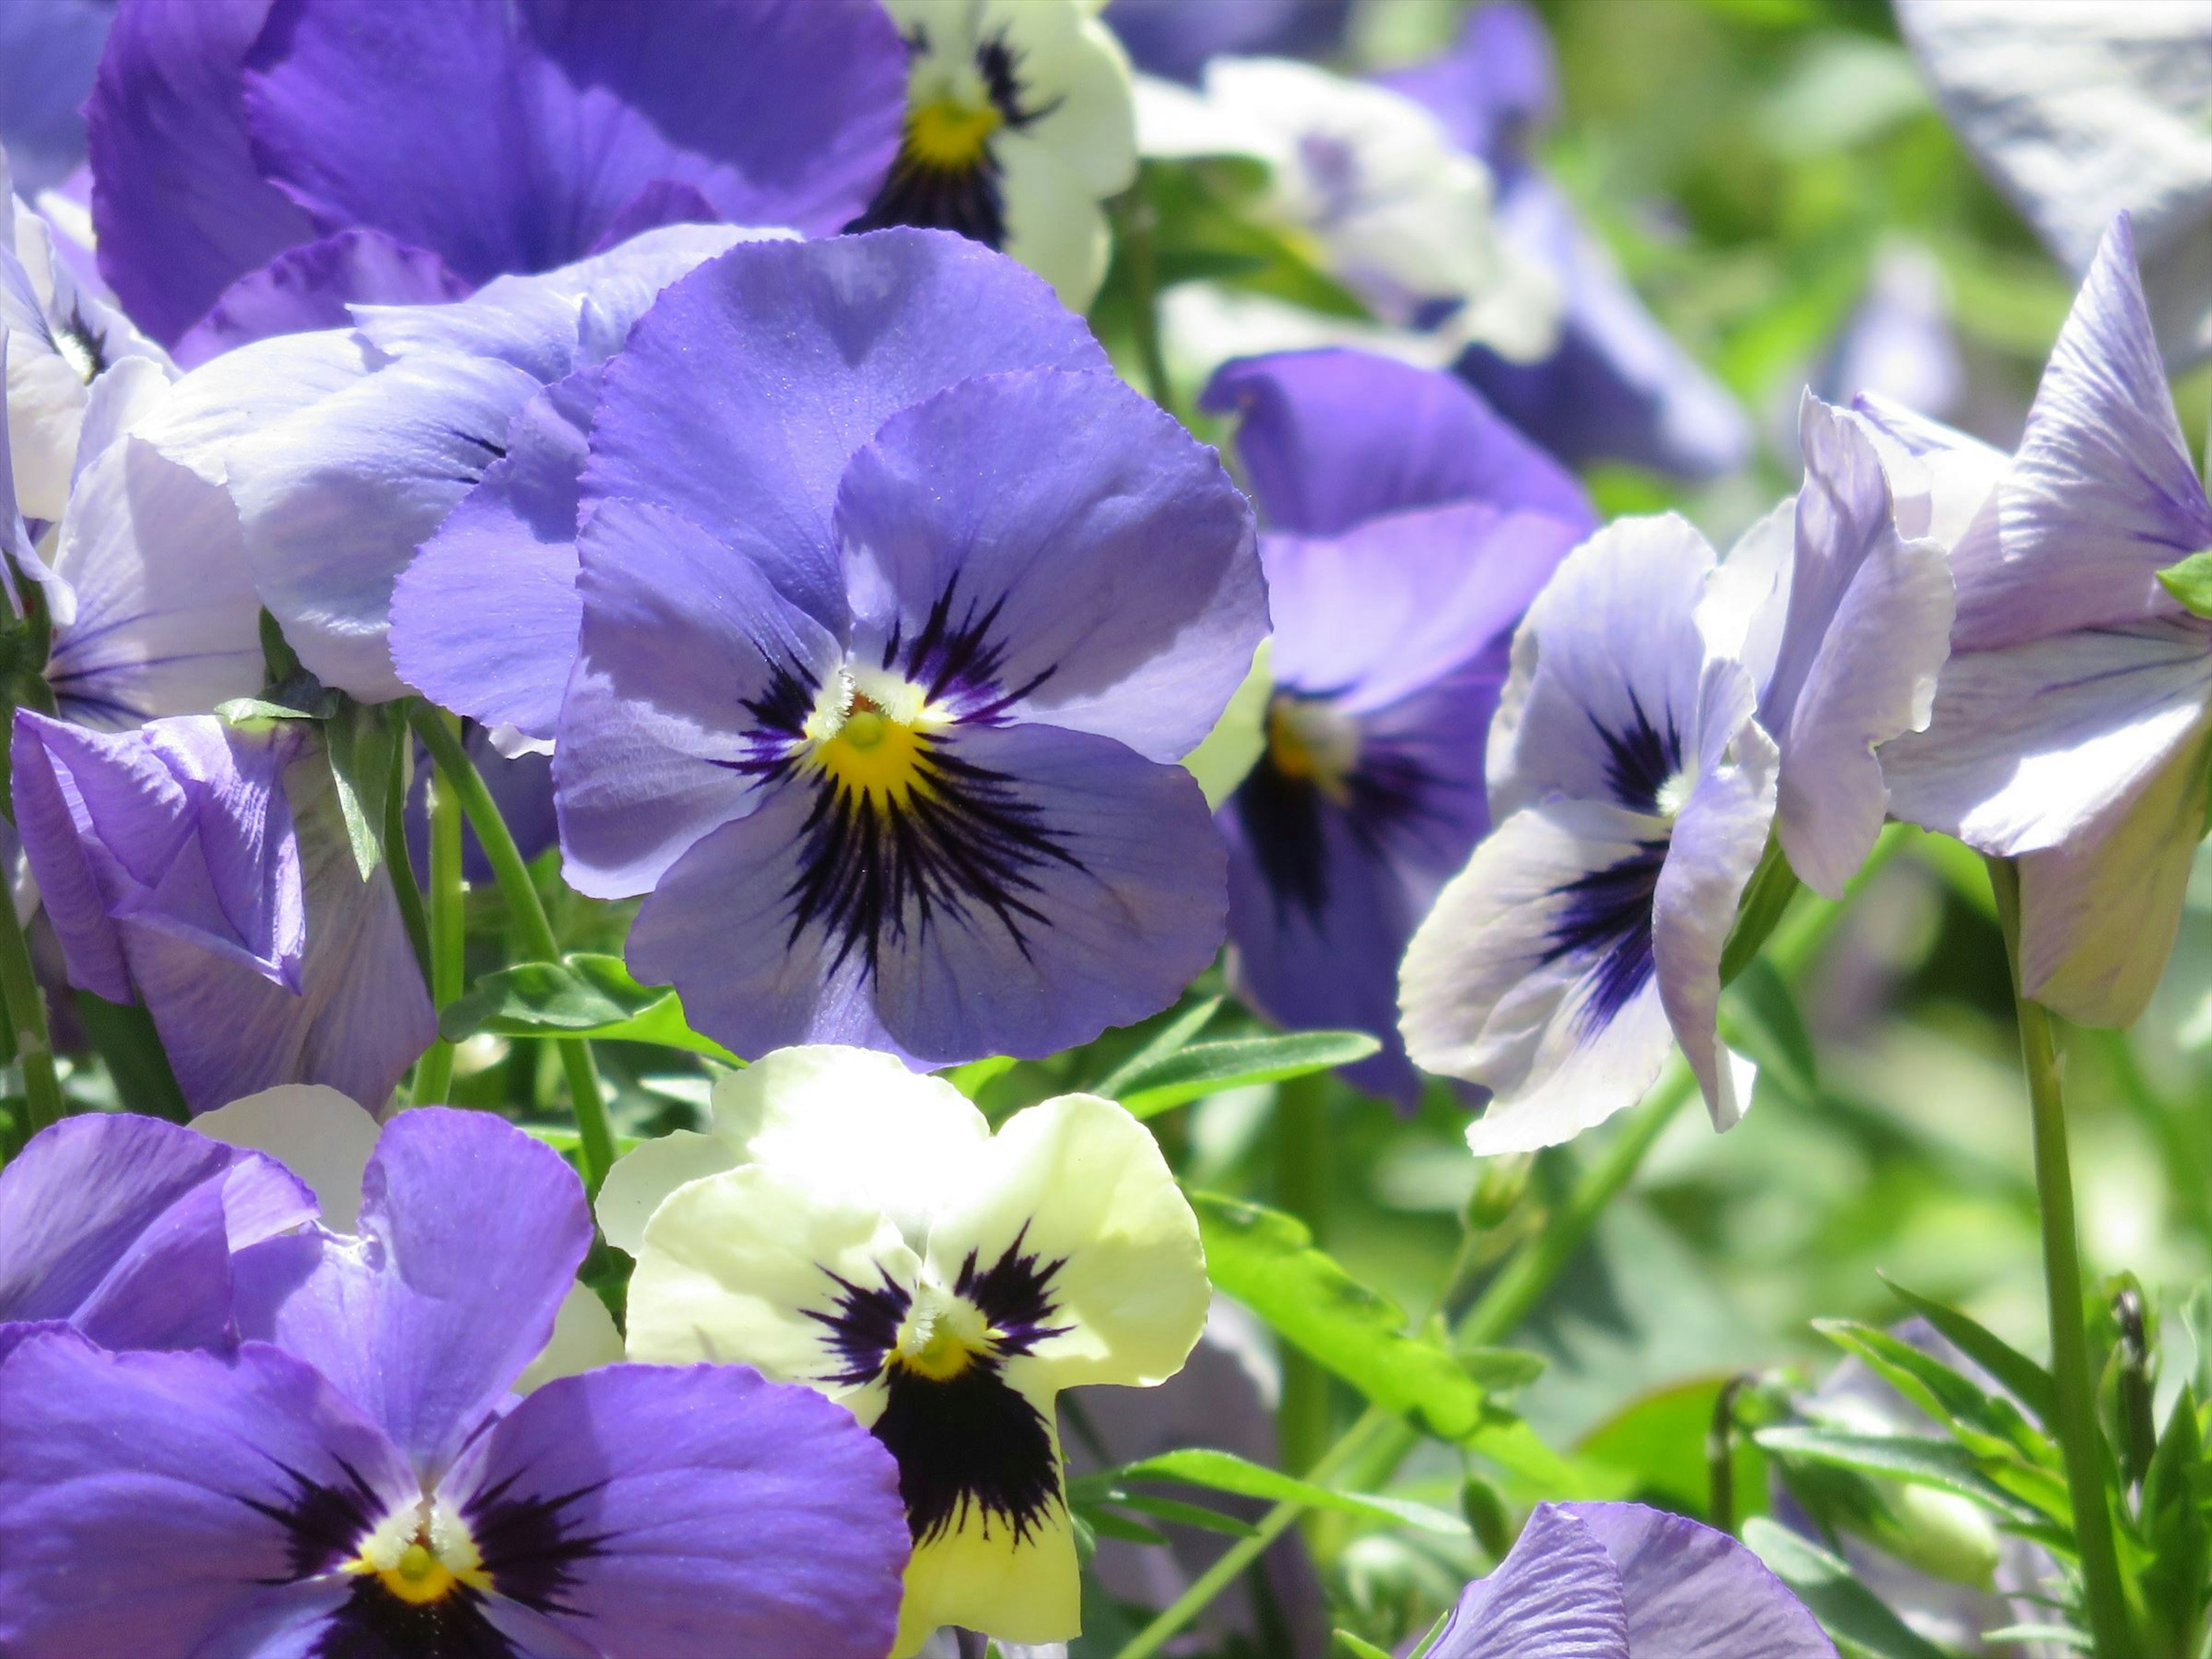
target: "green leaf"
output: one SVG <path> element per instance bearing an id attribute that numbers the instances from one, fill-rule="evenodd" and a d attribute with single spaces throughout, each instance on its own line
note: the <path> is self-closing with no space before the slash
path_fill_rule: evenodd
<path id="1" fill-rule="evenodd" d="M 1865 1474 L 1954 1492 L 2002 1516 L 2026 1525 L 2042 1522 L 2047 1511 L 1993 1481 L 1971 1451 L 1953 1441 L 1933 1437 L 1862 1434 L 1798 1426 L 1786 1426 L 1759 1431 L 1753 1437 L 1770 1454 L 1824 1462 Z"/>
<path id="2" fill-rule="evenodd" d="M 2029 1423 L 2010 1400 L 1994 1395 L 1936 1358 L 1877 1328 L 1844 1320 L 1814 1320 L 1813 1328 L 1847 1351 L 1856 1355 L 1885 1380 L 1937 1420 L 1947 1423 L 1974 1450 L 1985 1456 L 2014 1453 L 2055 1472 L 2062 1468 L 2058 1449 L 2047 1436 Z"/>
<path id="3" fill-rule="evenodd" d="M 391 718 L 395 705 L 369 705 L 343 697 L 325 726 L 325 750 L 357 867 L 364 881 L 373 875 L 385 857 L 383 829 L 393 771 L 393 748 L 407 735 L 404 720 Z"/>
<path id="4" fill-rule="evenodd" d="M 1479 1346 L 1457 1350 L 1462 1366 L 1487 1395 L 1495 1395 L 1510 1393 L 1535 1382 L 1549 1364 L 1543 1355 L 1511 1348 Z"/>
<path id="5" fill-rule="evenodd" d="M 1249 1523 L 1215 1510 L 1150 1493 L 1115 1492 L 1107 1501 L 1121 1508 L 1131 1510 L 1163 1520 L 1237 1537 L 1256 1536 L 1256 1528 Z"/>
<path id="6" fill-rule="evenodd" d="M 1132 1518 L 1107 1509 L 1092 1506 L 1083 1509 L 1082 1516 L 1097 1534 L 1129 1542 L 1151 1546 L 1164 1546 L 1168 1541 L 1164 1534 Z"/>
<path id="7" fill-rule="evenodd" d="M 1273 689 L 1271 665 L 1272 640 L 1263 640 L 1256 649 L 1252 665 L 1208 735 L 1179 763 L 1199 782 L 1209 807 L 1218 809 L 1237 789 L 1265 751 L 1267 713 Z"/>
<path id="8" fill-rule="evenodd" d="M 1189 1195 L 1199 1218 L 1209 1271 L 1215 1286 L 1249 1308 L 1292 1345 L 1373 1401 L 1445 1439 L 1462 1440 L 1482 1425 L 1483 1392 L 1455 1356 L 1440 1346 L 1405 1334 L 1405 1317 L 1396 1304 L 1352 1278 L 1334 1260 L 1313 1246 L 1308 1228 L 1292 1216 L 1225 1196 L 1198 1191 Z"/>
<path id="9" fill-rule="evenodd" d="M 2057 1412 L 2055 1382 L 2049 1370 L 2017 1351 L 1969 1316 L 1948 1305 L 1885 1279 L 1889 1290 L 2014 1395 L 2040 1423 L 2053 1422 Z"/>
<path id="10" fill-rule="evenodd" d="M 2200 1628 L 2212 1565 L 2212 1472 L 2199 1431 L 2193 1388 L 2182 1386 L 2143 1480 L 2138 1528 L 2153 1558 L 2138 1579 L 2160 1638 L 2155 1646 L 2181 1652 L 2191 1633 Z"/>
<path id="11" fill-rule="evenodd" d="M 641 987 L 616 956 L 580 952 L 569 954 L 561 963 L 523 963 L 483 976 L 441 1012 L 441 1036 L 453 1042 L 483 1032 L 514 1038 L 584 1038 L 642 1042 L 686 1050 L 733 1065 L 744 1063 L 719 1044 L 693 1030 L 685 1021 L 679 998 L 671 988 Z"/>
<path id="12" fill-rule="evenodd" d="M 1391 1659 L 1391 1656 L 1384 1650 L 1341 1628 L 1333 1630 L 1334 1640 L 1338 1647 L 1354 1659 Z"/>
<path id="13" fill-rule="evenodd" d="M 1853 1576 L 1844 1559 L 1762 1516 L 1745 1522 L 1743 1540 L 1797 1596 L 1851 1659 L 1947 1659 L 1942 1650 L 1916 1633 Z"/>
<path id="14" fill-rule="evenodd" d="M 951 1084 L 970 1100 L 975 1099 L 983 1087 L 1019 1063 L 1013 1056 L 989 1056 L 947 1069 L 939 1074 Z"/>
<path id="15" fill-rule="evenodd" d="M 1381 1044 L 1366 1032 L 1304 1031 L 1191 1044 L 1122 1081 L 1119 1100 L 1134 1115 L 1141 1119 L 1194 1099 L 1236 1087 L 1288 1079 L 1353 1063 L 1376 1053 Z"/>
<path id="16" fill-rule="evenodd" d="M 1730 1046 L 1756 1062 L 1762 1079 L 1782 1091 L 1785 1098 L 1799 1105 L 1816 1104 L 1820 1089 L 1814 1047 L 1790 988 L 1772 964 L 1761 957 L 1749 960 L 1723 997 L 1721 1030 Z"/>
<path id="17" fill-rule="evenodd" d="M 2198 617 L 2212 617 L 2212 548 L 2194 553 L 2157 573 L 2159 581 L 2175 599 Z"/>
<path id="18" fill-rule="evenodd" d="M 1219 1009 L 1225 999 L 1217 996 L 1203 999 L 1175 1014 L 1158 1031 L 1097 1081 L 1081 1091 L 1112 1098 L 1118 1097 L 1131 1079 L 1158 1066 L 1188 1046 Z"/>
<path id="19" fill-rule="evenodd" d="M 1173 1480 L 1274 1503 L 1291 1503 L 1351 1514 L 1389 1523 L 1407 1524 L 1447 1536 L 1464 1536 L 1468 1529 L 1463 1520 L 1424 1504 L 1382 1495 L 1346 1493 L 1300 1480 L 1221 1450 L 1194 1449 L 1169 1452 L 1123 1467 L 1112 1474 L 1116 1484 L 1141 1480 Z"/>

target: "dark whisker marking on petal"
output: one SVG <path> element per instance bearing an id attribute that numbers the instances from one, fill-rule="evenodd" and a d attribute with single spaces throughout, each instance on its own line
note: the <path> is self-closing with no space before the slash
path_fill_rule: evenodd
<path id="1" fill-rule="evenodd" d="M 276 1459 L 270 1460 L 289 1479 L 294 1489 L 287 1499 L 272 1502 L 236 1494 L 239 1503 L 283 1527 L 287 1533 L 288 1577 L 260 1581 L 272 1585 L 293 1583 L 326 1572 L 356 1555 L 382 1516 L 386 1504 L 356 1468 L 342 1457 L 333 1457 L 346 1480 L 343 1486 L 324 1483 Z"/>
<path id="2" fill-rule="evenodd" d="M 953 1288 L 956 1294 L 969 1299 L 986 1318 L 993 1333 L 997 1357 L 1029 1355 L 1039 1343 L 1072 1330 L 1073 1326 L 1047 1323 L 1058 1311 L 1052 1295 L 1052 1282 L 1066 1264 L 1064 1257 L 1040 1265 L 1038 1255 L 1022 1250 L 1030 1224 L 1025 1223 L 1008 1248 L 989 1268 L 978 1272 L 978 1251 L 969 1251 Z"/>
<path id="3" fill-rule="evenodd" d="M 805 1317 L 824 1326 L 844 1368 L 816 1380 L 857 1385 L 865 1384 L 878 1376 L 897 1340 L 898 1330 L 912 1303 L 908 1292 L 878 1269 L 881 1283 L 875 1289 L 860 1286 L 824 1267 L 823 1272 L 840 1289 L 835 1312 L 801 1310 Z"/>
<path id="4" fill-rule="evenodd" d="M 1062 1496 L 1050 1429 L 1030 1402 L 1006 1382 L 992 1360 L 979 1360 L 955 1376 L 938 1380 L 896 1364 L 886 1372 L 887 1400 L 872 1432 L 895 1457 L 911 1535 L 917 1544 L 930 1542 L 963 1525 L 973 1509 L 987 1537 L 995 1522 L 1007 1526 L 1017 1546 L 1041 1529 Z"/>
<path id="5" fill-rule="evenodd" d="M 471 1586 L 458 1585 L 451 1593 L 430 1602 L 410 1603 L 391 1594 L 374 1577 L 356 1580 L 346 1601 L 337 1608 L 310 1652 L 311 1659 L 527 1659 L 524 1650 L 491 1623 L 484 1611 L 486 1598 Z"/>
<path id="6" fill-rule="evenodd" d="M 1587 994 L 1576 1018 L 1577 1034 L 1585 1042 L 1599 1035 L 1650 981 L 1654 971 L 1653 907 L 1657 883 L 1668 849 L 1666 841 L 1640 842 L 1637 852 L 1611 866 L 1586 873 L 1553 890 L 1568 901 L 1552 927 L 1540 963 L 1547 965 L 1564 960 L 1590 959 Z"/>
<path id="7" fill-rule="evenodd" d="M 468 1498 L 461 1511 L 497 1592 L 502 1595 L 545 1614 L 579 1614 L 582 1610 L 565 1603 L 561 1596 L 577 1583 L 576 1564 L 604 1554 L 613 1534 L 585 1534 L 576 1518 L 563 1512 L 601 1491 L 608 1482 L 596 1481 L 554 1497 L 508 1497 L 522 1471 Z"/>
<path id="8" fill-rule="evenodd" d="M 1667 782 L 1682 768 L 1681 739 L 1671 710 L 1664 710 L 1665 727 L 1663 733 L 1653 723 L 1632 687 L 1628 692 L 1633 722 L 1626 732 L 1614 732 L 1593 713 L 1588 715 L 1593 729 L 1606 747 L 1607 779 L 1618 802 L 1633 811 L 1652 813 L 1657 810 L 1659 797 Z"/>

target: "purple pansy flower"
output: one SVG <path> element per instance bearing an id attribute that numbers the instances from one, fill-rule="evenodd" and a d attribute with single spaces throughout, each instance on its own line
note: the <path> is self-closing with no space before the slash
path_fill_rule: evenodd
<path id="1" fill-rule="evenodd" d="M 2124 216 L 2110 229 L 2057 343 L 2017 453 L 2008 463 L 1960 435 L 1874 409 L 1900 476 L 1899 510 L 1949 538 L 1959 602 L 1952 646 L 1926 732 L 1885 745 L 1880 757 L 1898 815 L 2021 862 L 2021 982 L 2026 994 L 2086 1025 L 2128 1025 L 2143 1011 L 2173 946 L 2194 851 L 2206 828 L 2208 764 L 2212 764 L 2212 618 L 2190 613 L 2158 580 L 2159 571 L 2212 545 L 2212 506 L 2181 438 Z"/>
<path id="2" fill-rule="evenodd" d="M 344 301 L 442 300 L 505 273 L 540 271 L 584 258 L 653 226 L 711 219 L 831 233 L 866 207 L 896 149 L 904 102 L 906 61 L 896 33 L 876 0 L 664 0 L 645 9 L 540 0 L 126 0 L 107 46 L 88 110 L 100 268 L 134 318 L 167 343 L 176 344 L 214 311 L 222 320 L 191 349 L 196 360 L 245 334 L 332 325 Z"/>
<path id="3" fill-rule="evenodd" d="M 1273 627 L 1264 750 L 1218 818 L 1231 846 L 1230 927 L 1241 988 L 1268 1015 L 1294 1027 L 1358 1027 L 1382 1038 L 1387 1049 L 1352 1071 L 1353 1080 L 1410 1106 L 1421 1086 L 1396 1035 L 1396 969 L 1417 924 L 1487 827 L 1480 743 L 1504 679 L 1510 630 L 1566 550 L 1594 526 L 1573 479 L 1451 376 L 1362 353 L 1327 350 L 1231 362 L 1216 374 L 1201 403 L 1211 413 L 1241 413 L 1238 450 L 1269 528 L 1261 539 Z"/>
<path id="4" fill-rule="evenodd" d="M 312 1230 L 269 1240 L 235 1259 L 242 1343 L 234 1353 L 107 1354 L 69 1332 L 27 1337 L 0 1370 L 0 1640 L 25 1659 L 97 1652 L 347 1653 L 373 1659 L 463 1652 L 494 1659 L 589 1653 L 611 1659 L 763 1659 L 799 1651 L 861 1659 L 890 1645 L 908 1546 L 892 1460 L 842 1410 L 806 1389 L 771 1384 L 744 1367 L 618 1365 L 552 1382 L 514 1404 L 507 1390 L 546 1338 L 592 1232 L 580 1182 L 555 1152 L 495 1117 L 432 1109 L 405 1114 L 386 1129 L 368 1166 L 357 1237 Z"/>
<path id="5" fill-rule="evenodd" d="M 1717 1127 L 1729 1127 L 1742 1113 L 1749 1072 L 1720 1045 L 1716 1029 L 1721 955 L 1741 895 L 1765 848 L 1775 805 L 1778 750 L 1753 717 L 1759 689 L 1743 664 L 1714 652 L 1696 616 L 1715 555 L 1694 528 L 1672 514 L 1616 521 L 1572 552 L 1532 605 L 1513 643 L 1511 672 L 1489 735 L 1487 769 L 1492 831 L 1443 891 L 1413 939 L 1401 969 L 1402 1030 L 1416 1064 L 1489 1087 L 1493 1099 L 1468 1133 L 1477 1154 L 1528 1150 L 1565 1139 L 1639 1099 L 1678 1040 L 1698 1078 Z"/>
<path id="6" fill-rule="evenodd" d="M 993 1052 L 1045 1054 L 1164 1006 L 1213 955 L 1224 929 L 1224 859 L 1195 782 L 1171 763 L 1202 739 L 1244 674 L 1267 622 L 1249 509 L 1210 452 L 1112 376 L 1087 328 L 1012 261 L 944 233 L 895 230 L 817 243 L 744 246 L 672 287 L 608 369 L 585 478 L 580 646 L 560 714 L 555 775 L 568 878 L 594 896 L 649 893 L 629 940 L 635 971 L 679 988 L 694 1023 L 748 1055 L 796 1042 L 842 1040 L 941 1065 Z"/>
<path id="7" fill-rule="evenodd" d="M 0 140 L 19 187 L 32 194 L 62 183 L 85 159 L 86 139 L 81 106 L 93 83 L 94 70 L 116 10 L 112 0 L 0 0 Z"/>
<path id="8" fill-rule="evenodd" d="M 281 1082 L 325 1082 L 378 1110 L 404 1070 L 435 1036 L 434 1018 L 385 870 L 362 877 L 319 739 L 291 721 L 254 732 L 208 715 L 161 720 L 132 732 L 106 735 L 19 709 L 11 748 L 17 826 L 47 911 L 63 945 L 71 982 L 115 1002 L 143 1002 L 152 1016 L 188 1103 L 204 1110 Z"/>
<path id="9" fill-rule="evenodd" d="M 143 1117 L 119 1115 L 72 1116 L 40 1132 L 0 1172 L 0 1359 L 39 1329 L 72 1328 L 108 1349 L 219 1348 L 234 1342 L 232 1254 L 313 1219 L 313 1194 L 276 1162 L 258 1154 L 222 1146 L 177 1126 Z"/>
<path id="10" fill-rule="evenodd" d="M 1508 1556 L 1490 1576 L 1469 1585 L 1443 1628 L 1424 1650 L 1427 1659 L 1834 1659 L 1835 1649 L 1812 1615 L 1752 1552 L 1731 1536 L 1688 1519 L 1630 1503 L 1570 1503 L 1538 1505 Z"/>
<path id="11" fill-rule="evenodd" d="M 1528 159 L 1528 143 L 1555 112 L 1558 97 L 1550 46 L 1539 16 L 1516 0 L 1503 0 L 1473 10 L 1454 49 L 1434 61 L 1380 77 L 1434 112 L 1462 148 L 1486 161 L 1498 182 L 1496 216 L 1506 244 L 1558 276 L 1565 299 L 1558 349 L 1534 363 L 1516 362 L 1480 343 L 1469 347 L 1456 367 L 1499 412 L 1570 464 L 1613 459 L 1692 477 L 1726 471 L 1743 464 L 1752 446 L 1748 423 L 1731 396 L 1677 345 L 1644 308 L 1607 249 L 1580 221 L 1559 188 Z"/>

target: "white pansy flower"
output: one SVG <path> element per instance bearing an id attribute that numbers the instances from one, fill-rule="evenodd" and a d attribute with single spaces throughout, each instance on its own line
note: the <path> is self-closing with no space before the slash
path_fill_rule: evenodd
<path id="1" fill-rule="evenodd" d="M 939 1625 L 957 1624 L 1017 1643 L 1064 1641 L 1079 1630 L 1079 1573 L 1054 1408 L 1060 1389 L 1085 1383 L 1157 1384 L 1177 1371 L 1204 1328 L 1209 1291 L 1195 1220 L 1150 1133 L 1121 1106 L 1092 1096 L 1064 1096 L 1018 1113 L 994 1134 L 980 1111 L 949 1084 L 870 1051 L 820 1045 L 778 1051 L 717 1086 L 713 1134 L 641 1147 L 611 1173 L 599 1209 L 607 1236 L 638 1256 L 629 1293 L 629 1355 L 641 1362 L 745 1362 L 778 1380 L 807 1382 L 848 1407 L 897 1458 L 914 1543 L 896 1653 L 912 1655 Z"/>

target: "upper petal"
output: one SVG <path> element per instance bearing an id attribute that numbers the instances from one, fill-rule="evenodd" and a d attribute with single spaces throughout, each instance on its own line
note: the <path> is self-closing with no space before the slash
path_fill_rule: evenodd
<path id="1" fill-rule="evenodd" d="M 1620 1574 L 1598 1539 L 1570 1505 L 1539 1504 L 1508 1555 L 1492 1574 L 1468 1585 L 1431 1650 L 1435 1659 L 1632 1659 L 1627 1609 Z"/>
<path id="2" fill-rule="evenodd" d="M 273 336 L 348 326 L 352 303 L 439 303 L 463 298 L 470 287 L 448 270 L 434 253 L 404 244 L 379 231 L 356 227 L 286 249 L 266 264 L 240 276 L 222 291 L 205 315 L 174 343 L 177 361 L 188 368 L 242 344 Z"/>
<path id="3" fill-rule="evenodd" d="M 1628 1639 L 1635 1659 L 1832 1659 L 1836 1650 L 1813 1616 L 1753 1553 L 1731 1536 L 1684 1517 L 1628 1503 L 1577 1503 L 1558 1506 L 1589 1530 L 1614 1564 L 1626 1606 Z"/>

